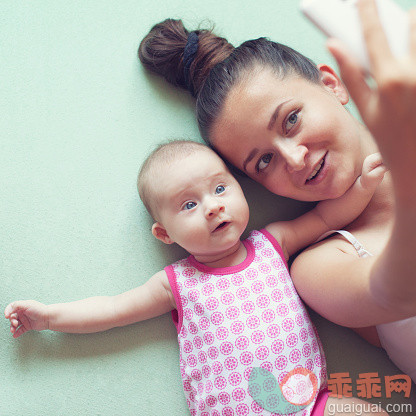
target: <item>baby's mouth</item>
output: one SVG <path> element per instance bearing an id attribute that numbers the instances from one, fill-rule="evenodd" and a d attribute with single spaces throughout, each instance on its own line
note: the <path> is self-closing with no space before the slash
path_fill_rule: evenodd
<path id="1" fill-rule="evenodd" d="M 215 232 L 223 228 L 230 223 L 226 221 L 225 221 L 221 223 L 214 229 L 213 233 L 214 232 Z"/>

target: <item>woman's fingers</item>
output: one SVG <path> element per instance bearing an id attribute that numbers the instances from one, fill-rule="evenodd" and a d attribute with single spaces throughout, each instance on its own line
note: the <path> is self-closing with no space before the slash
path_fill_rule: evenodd
<path id="1" fill-rule="evenodd" d="M 409 11 L 409 23 L 410 33 L 409 50 L 409 54 L 414 58 L 416 58 L 416 6 Z"/>
<path id="2" fill-rule="evenodd" d="M 358 0 L 357 5 L 364 39 L 366 45 L 371 68 L 373 73 L 376 74 L 384 67 L 387 61 L 392 59 L 393 57 L 392 53 L 388 45 L 388 41 L 380 20 L 376 3 L 376 0 Z"/>

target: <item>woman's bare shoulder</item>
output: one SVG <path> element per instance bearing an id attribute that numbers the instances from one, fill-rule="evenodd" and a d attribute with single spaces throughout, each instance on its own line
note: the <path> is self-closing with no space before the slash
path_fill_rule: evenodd
<path id="1" fill-rule="evenodd" d="M 358 258 L 358 255 L 352 244 L 348 241 L 339 233 L 335 233 L 330 236 L 319 242 L 308 247 L 304 250 L 296 257 L 295 262 L 304 261 L 301 259 L 308 257 L 313 253 L 318 255 L 322 253 L 336 251 L 354 256 Z M 309 253 L 309 255 L 305 256 L 306 253 Z"/>
<path id="2" fill-rule="evenodd" d="M 343 326 L 356 327 L 367 326 L 375 324 L 380 314 L 380 307 L 374 299 L 369 288 L 370 272 L 375 258 L 360 258 L 352 245 L 340 235 L 335 235 L 310 247 L 303 251 L 294 261 L 291 268 L 291 277 L 300 296 L 309 306 L 321 315 L 330 320 Z"/>

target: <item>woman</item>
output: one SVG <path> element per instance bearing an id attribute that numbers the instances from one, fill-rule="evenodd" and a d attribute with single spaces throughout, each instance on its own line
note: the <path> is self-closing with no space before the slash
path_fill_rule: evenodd
<path id="1" fill-rule="evenodd" d="M 369 154 L 380 150 L 391 172 L 380 185 L 368 207 L 345 231 L 339 232 L 311 247 L 298 256 L 291 269 L 292 279 L 305 302 L 324 317 L 338 324 L 354 328 L 371 343 L 383 346 L 396 364 L 416 381 L 416 283 L 414 278 L 416 237 L 416 188 L 413 183 L 416 154 L 416 123 L 414 115 L 416 100 L 416 11 L 410 13 L 411 27 L 409 56 L 399 61 L 392 57 L 378 19 L 374 0 L 359 1 L 360 13 L 374 78 L 377 84 L 375 90 L 369 87 L 360 68 L 339 42 L 332 40 L 327 44 L 338 63 L 345 86 L 331 67 L 324 65 L 316 66 L 305 57 L 285 46 L 263 39 L 249 41 L 236 48 L 208 31 L 187 32 L 180 21 L 167 20 L 155 26 L 140 45 L 139 56 L 146 68 L 162 75 L 171 83 L 188 89 L 196 98 L 197 117 L 202 136 L 229 162 L 274 193 L 299 200 L 314 201 L 339 197 L 349 188 L 360 173 L 363 159 Z M 349 93 L 354 100 L 367 127 L 358 122 L 343 106 L 349 101 Z"/>

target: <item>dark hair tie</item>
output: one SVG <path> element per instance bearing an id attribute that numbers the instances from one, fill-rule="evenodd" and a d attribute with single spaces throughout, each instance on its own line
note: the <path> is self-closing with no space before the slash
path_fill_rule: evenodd
<path id="1" fill-rule="evenodd" d="M 198 48 L 198 43 L 199 39 L 196 32 L 190 32 L 188 36 L 186 45 L 184 51 L 183 59 L 184 65 L 184 76 L 185 84 L 189 91 L 191 92 L 192 96 L 195 96 L 194 88 L 190 79 L 190 75 L 189 73 L 191 65 L 195 58 Z"/>

